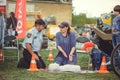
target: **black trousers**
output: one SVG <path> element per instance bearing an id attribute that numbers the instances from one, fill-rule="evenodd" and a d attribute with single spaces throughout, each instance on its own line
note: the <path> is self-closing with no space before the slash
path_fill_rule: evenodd
<path id="1" fill-rule="evenodd" d="M 28 69 L 30 67 L 31 59 L 32 55 L 29 53 L 27 49 L 24 49 L 23 54 L 23 58 L 21 58 L 19 62 L 17 67 L 20 68 L 24 68 Z M 45 69 L 46 67 L 46 65 L 40 55 L 39 57 L 38 54 L 37 52 L 34 52 L 39 58 L 39 60 L 36 60 L 37 68 L 40 69 L 40 68 Z"/>

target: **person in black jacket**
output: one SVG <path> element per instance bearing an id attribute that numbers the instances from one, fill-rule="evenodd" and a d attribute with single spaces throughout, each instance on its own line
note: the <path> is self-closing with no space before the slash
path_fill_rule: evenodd
<path id="1" fill-rule="evenodd" d="M 14 12 L 10 12 L 9 14 L 10 18 L 9 16 L 7 23 L 8 21 L 7 26 L 7 28 L 10 28 L 10 25 L 12 25 L 12 29 L 14 29 L 15 31 L 17 24 L 17 18 L 15 16 Z"/>
<path id="2" fill-rule="evenodd" d="M 6 25 L 6 32 L 7 36 L 4 38 L 9 41 L 9 45 L 12 46 L 13 44 L 12 40 L 14 40 L 16 38 L 17 34 L 16 28 L 17 26 L 17 18 L 15 16 L 14 12 L 10 12 L 9 14 L 9 18 L 7 18 Z"/>

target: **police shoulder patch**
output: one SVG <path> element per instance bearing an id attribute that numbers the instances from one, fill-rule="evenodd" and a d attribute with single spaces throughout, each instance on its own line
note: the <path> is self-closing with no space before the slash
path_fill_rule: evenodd
<path id="1" fill-rule="evenodd" d="M 27 38 L 30 38 L 32 35 L 32 33 L 27 33 Z"/>

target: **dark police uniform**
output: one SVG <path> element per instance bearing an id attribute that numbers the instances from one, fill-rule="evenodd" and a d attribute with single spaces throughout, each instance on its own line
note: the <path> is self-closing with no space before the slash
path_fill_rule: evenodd
<path id="1" fill-rule="evenodd" d="M 107 63 L 109 60 L 110 62 L 110 56 L 109 56 L 104 52 L 98 49 L 94 48 L 93 47 L 91 54 L 90 54 L 92 61 L 93 66 L 92 64 L 93 70 L 99 70 L 99 69 L 101 65 L 102 57 L 105 56 L 106 58 Z"/>
<path id="2" fill-rule="evenodd" d="M 28 69 L 30 65 L 32 55 L 31 57 L 31 55 L 27 49 L 26 48 L 26 43 L 29 43 L 31 46 L 33 51 L 39 58 L 39 60 L 36 60 L 37 66 L 37 68 L 46 68 L 46 66 L 44 62 L 41 57 L 42 56 L 38 56 L 38 54 L 40 50 L 40 45 L 41 45 L 43 40 L 42 37 L 42 32 L 38 32 L 36 28 L 35 27 L 31 29 L 27 32 L 26 37 L 23 42 L 23 44 L 22 44 L 24 49 L 23 54 L 23 58 L 21 58 L 19 63 L 18 64 L 18 68 L 27 68 Z"/>

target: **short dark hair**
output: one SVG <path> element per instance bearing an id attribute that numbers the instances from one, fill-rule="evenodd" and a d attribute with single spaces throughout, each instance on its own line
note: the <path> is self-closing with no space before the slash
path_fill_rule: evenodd
<path id="1" fill-rule="evenodd" d="M 120 5 L 116 5 L 114 8 L 114 11 L 116 11 L 120 13 Z"/>
<path id="2" fill-rule="evenodd" d="M 39 19 L 35 21 L 35 27 L 38 23 L 38 25 L 43 25 L 45 29 L 46 25 L 45 22 L 41 19 Z"/>
<path id="3" fill-rule="evenodd" d="M 15 16 L 14 12 L 10 12 L 10 14 L 13 18 Z"/>

